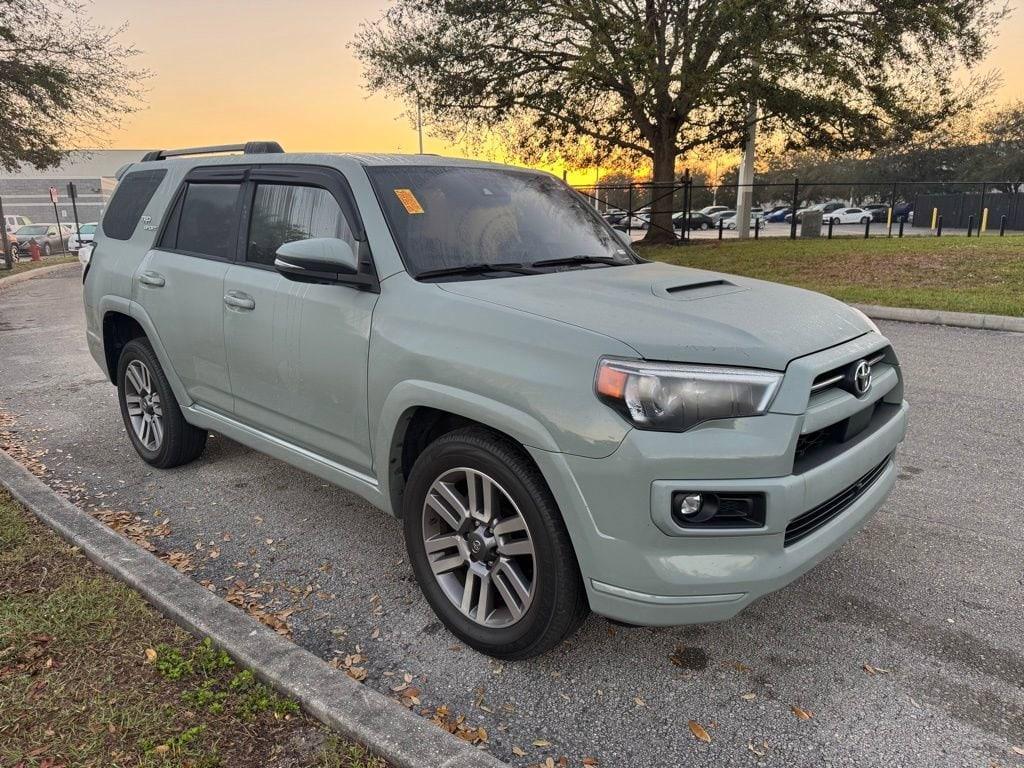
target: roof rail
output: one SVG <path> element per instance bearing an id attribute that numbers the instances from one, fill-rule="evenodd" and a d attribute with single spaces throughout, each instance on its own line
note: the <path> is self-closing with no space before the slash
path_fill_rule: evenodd
<path id="1" fill-rule="evenodd" d="M 161 160 L 174 157 L 235 152 L 241 152 L 245 154 L 269 154 L 284 153 L 283 149 L 279 143 L 274 141 L 251 141 L 243 144 L 235 144 L 150 151 L 143 156 L 142 162 Z"/>

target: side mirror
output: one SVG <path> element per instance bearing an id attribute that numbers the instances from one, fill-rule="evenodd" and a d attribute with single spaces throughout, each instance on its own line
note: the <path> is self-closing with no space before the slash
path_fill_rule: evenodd
<path id="1" fill-rule="evenodd" d="M 350 244 L 343 240 L 335 238 L 312 238 L 285 243 L 278 248 L 274 264 L 276 270 L 286 278 L 302 282 L 340 282 L 346 277 L 358 274 L 357 258 Z"/>

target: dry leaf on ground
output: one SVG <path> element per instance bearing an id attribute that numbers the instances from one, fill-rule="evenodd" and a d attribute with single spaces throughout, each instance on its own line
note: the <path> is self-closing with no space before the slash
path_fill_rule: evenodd
<path id="1" fill-rule="evenodd" d="M 814 716 L 813 712 L 807 710 L 795 705 L 794 704 L 791 708 L 792 713 L 799 719 L 807 721 L 813 718 Z"/>
<path id="2" fill-rule="evenodd" d="M 688 722 L 688 726 L 691 732 L 697 739 L 706 743 L 709 743 L 713 740 L 707 730 L 698 722 L 691 720 Z"/>

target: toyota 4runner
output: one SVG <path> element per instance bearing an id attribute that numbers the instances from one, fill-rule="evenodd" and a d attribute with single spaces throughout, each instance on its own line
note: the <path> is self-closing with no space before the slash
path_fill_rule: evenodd
<path id="1" fill-rule="evenodd" d="M 542 653 L 572 632 L 589 610 L 632 625 L 665 625 L 722 620 L 801 575 L 849 538 L 881 505 L 895 482 L 894 451 L 905 434 L 907 415 L 900 364 L 889 342 L 862 312 L 816 293 L 752 279 L 648 262 L 639 257 L 583 198 L 548 173 L 430 156 L 286 154 L 274 142 L 154 152 L 124 170 L 97 234 L 83 283 L 89 347 L 116 387 L 128 438 L 145 462 L 164 469 L 197 459 L 211 429 L 347 489 L 402 520 L 411 566 L 428 603 L 452 632 L 475 649 L 506 659 Z"/>

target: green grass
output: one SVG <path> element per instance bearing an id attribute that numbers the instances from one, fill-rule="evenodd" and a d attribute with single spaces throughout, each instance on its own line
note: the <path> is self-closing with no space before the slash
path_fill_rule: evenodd
<path id="1" fill-rule="evenodd" d="M 724 272 L 790 284 L 829 294 L 846 302 L 1024 316 L 1024 236 L 968 238 L 951 236 L 940 238 L 915 236 L 903 238 L 792 240 L 781 238 L 741 241 L 692 241 L 692 245 L 640 247 L 640 251 L 645 257 L 676 264 Z"/>
<path id="2" fill-rule="evenodd" d="M 67 255 L 65 256 L 54 256 L 34 262 L 25 259 L 14 265 L 12 270 L 8 270 L 3 267 L 5 263 L 1 255 L 0 257 L 0 280 L 10 276 L 35 269 L 59 264 L 70 263 L 77 261 L 77 256 L 73 255 Z"/>
<path id="3" fill-rule="evenodd" d="M 110 768 L 253 768 L 269 765 L 339 768 L 385 768 L 384 763 L 358 745 L 347 743 L 302 712 L 294 701 L 279 696 L 207 641 L 200 643 L 152 610 L 137 593 L 103 573 L 32 517 L 0 490 L 0 766 Z"/>

